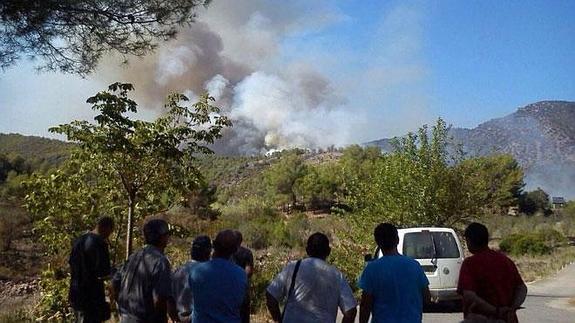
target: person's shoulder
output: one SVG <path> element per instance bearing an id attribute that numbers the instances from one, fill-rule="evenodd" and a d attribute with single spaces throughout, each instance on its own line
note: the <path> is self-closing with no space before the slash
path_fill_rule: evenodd
<path id="1" fill-rule="evenodd" d="M 239 246 L 237 254 L 238 253 L 246 255 L 253 255 L 252 251 L 248 248 L 243 246 Z"/>
<path id="2" fill-rule="evenodd" d="M 87 232 L 80 237 L 80 241 L 86 246 L 84 247 L 88 249 L 97 248 L 102 248 L 106 246 L 106 242 L 105 241 L 101 236 L 92 232 Z"/>

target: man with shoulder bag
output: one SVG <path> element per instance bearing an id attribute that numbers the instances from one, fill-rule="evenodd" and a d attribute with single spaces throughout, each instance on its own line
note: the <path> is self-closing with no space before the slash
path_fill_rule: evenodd
<path id="1" fill-rule="evenodd" d="M 350 323 L 354 322 L 357 304 L 350 287 L 342 273 L 337 268 L 325 262 L 331 251 L 327 236 L 319 232 L 313 234 L 308 238 L 306 250 L 309 257 L 296 261 L 290 262 L 275 278 L 266 289 L 267 306 L 274 321 L 285 323 L 313 323 L 318 322 L 335 323 L 339 308 L 343 313 L 342 323 Z M 279 302 L 285 300 L 284 312 L 280 311 Z"/>

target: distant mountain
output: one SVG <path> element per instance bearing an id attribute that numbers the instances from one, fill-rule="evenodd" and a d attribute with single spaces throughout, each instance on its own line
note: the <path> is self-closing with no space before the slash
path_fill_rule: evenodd
<path id="1" fill-rule="evenodd" d="M 465 152 L 472 156 L 480 156 L 495 153 L 508 153 L 514 156 L 524 168 L 526 176 L 527 189 L 531 190 L 540 187 L 553 196 L 564 196 L 571 199 L 575 198 L 575 102 L 559 101 L 542 101 L 519 108 L 516 112 L 501 118 L 489 120 L 473 129 L 453 128 L 451 132 L 455 141 L 461 143 Z M 389 143 L 389 139 L 380 139 L 365 144 L 378 146 L 387 152 L 392 149 Z"/>

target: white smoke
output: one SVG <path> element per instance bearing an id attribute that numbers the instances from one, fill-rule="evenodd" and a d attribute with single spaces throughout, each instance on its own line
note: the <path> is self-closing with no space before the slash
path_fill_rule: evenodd
<path id="1" fill-rule="evenodd" d="M 101 70 L 104 77 L 134 82 L 139 102 L 149 108 L 160 106 L 163 99 L 170 91 L 182 92 L 193 98 L 206 90 L 217 99 L 216 104 L 233 119 L 234 127 L 225 133 L 223 142 L 218 143 L 215 148 L 218 152 L 252 154 L 265 152 L 272 149 L 301 148 L 317 148 L 332 145 L 340 146 L 364 139 L 357 133 L 382 133 L 377 119 L 366 120 L 370 111 L 357 106 L 358 102 L 347 102 L 345 90 L 367 91 L 364 102 L 379 109 L 380 102 L 391 103 L 379 99 L 382 95 L 381 87 L 394 84 L 396 78 L 405 77 L 405 73 L 394 66 L 393 58 L 400 57 L 404 47 L 410 52 L 417 50 L 409 44 L 411 32 L 400 31 L 392 37 L 398 37 L 398 48 L 375 48 L 372 54 L 374 63 L 380 55 L 386 62 L 368 64 L 368 70 L 354 80 L 367 84 L 347 86 L 333 83 L 314 66 L 313 60 L 305 61 L 305 55 L 290 59 L 283 56 L 282 43 L 287 38 L 316 32 L 347 18 L 331 5 L 323 1 L 297 1 L 281 2 L 261 0 L 221 0 L 213 2 L 207 9 L 198 11 L 198 21 L 179 33 L 177 40 L 162 44 L 156 53 L 133 62 L 125 69 Z M 392 33 L 399 23 L 394 19 L 385 29 Z M 406 17 L 403 11 L 393 16 Z M 418 100 L 409 95 L 411 101 Z"/>

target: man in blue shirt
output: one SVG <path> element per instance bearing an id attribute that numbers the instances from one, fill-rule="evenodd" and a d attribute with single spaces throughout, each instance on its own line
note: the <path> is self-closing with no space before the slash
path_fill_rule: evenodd
<path id="1" fill-rule="evenodd" d="M 205 235 L 200 235 L 195 238 L 192 243 L 191 253 L 191 260 L 187 262 L 175 271 L 172 276 L 172 290 L 176 304 L 180 320 L 184 322 L 189 319 L 193 311 L 192 305 L 193 301 L 193 295 L 189 286 L 189 273 L 193 267 L 199 264 L 210 260 L 212 245 L 211 239 Z"/>
<path id="2" fill-rule="evenodd" d="M 241 323 L 240 311 L 246 303 L 244 301 L 246 296 L 248 283 L 246 274 L 244 270 L 230 260 L 231 256 L 237 251 L 238 245 L 238 240 L 236 234 L 231 230 L 225 230 L 218 233 L 213 243 L 214 252 L 212 260 L 198 264 L 190 270 L 189 283 L 193 297 L 193 305 L 192 322 L 212 323 Z"/>
<path id="3" fill-rule="evenodd" d="M 394 225 L 387 223 L 381 223 L 374 231 L 374 237 L 377 244 L 382 251 L 383 257 L 369 262 L 365 268 L 359 280 L 359 287 L 363 290 L 360 305 L 360 323 L 367 323 L 371 314 L 373 314 L 372 323 L 382 322 L 399 323 L 422 322 L 422 315 L 423 301 L 429 302 L 430 296 L 428 287 L 429 282 L 418 262 L 398 253 L 397 246 L 399 242 L 398 232 Z"/>

